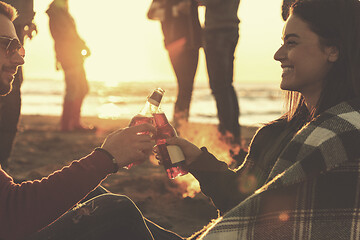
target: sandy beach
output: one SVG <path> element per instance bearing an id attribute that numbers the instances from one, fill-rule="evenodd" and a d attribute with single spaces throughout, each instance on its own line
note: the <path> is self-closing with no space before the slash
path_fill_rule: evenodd
<path id="1" fill-rule="evenodd" d="M 209 200 L 203 194 L 199 193 L 199 187 L 196 180 L 189 174 L 174 180 L 168 179 L 163 168 L 151 157 L 150 161 L 134 167 L 129 170 L 122 169 L 116 174 L 112 174 L 101 184 L 112 192 L 129 196 L 137 205 L 146 217 L 163 227 L 176 232 L 182 236 L 186 237 L 199 230 L 212 219 L 217 217 L 217 212 Z M 78 159 L 88 154 L 96 147 L 100 145 L 108 133 L 118 128 L 125 127 L 129 124 L 129 119 L 115 120 L 101 119 L 94 117 L 84 117 L 84 123 L 96 125 L 98 129 L 96 133 L 83 133 L 79 132 L 63 133 L 58 130 L 59 117 L 34 115 L 23 115 L 20 121 L 19 130 L 11 157 L 10 167 L 8 172 L 15 178 L 31 180 L 38 179 L 68 164 L 74 159 Z M 229 163 L 231 159 L 228 154 L 227 147 L 217 139 L 216 125 L 200 123 L 190 123 L 180 130 L 181 136 L 189 140 L 198 146 L 206 146 L 216 157 Z M 250 141 L 257 128 L 253 127 L 242 127 L 242 133 L 246 143 Z"/>

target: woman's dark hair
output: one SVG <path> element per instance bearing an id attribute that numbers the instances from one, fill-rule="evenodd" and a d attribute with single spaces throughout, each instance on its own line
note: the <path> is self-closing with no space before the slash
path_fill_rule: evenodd
<path id="1" fill-rule="evenodd" d="M 324 47 L 334 46 L 338 48 L 340 56 L 328 73 L 325 80 L 321 95 L 314 112 L 306 114 L 311 118 L 331 107 L 343 101 L 349 100 L 360 96 L 360 4 L 359 0 L 298 0 L 290 7 L 290 13 L 295 15 L 307 23 L 311 30 L 319 36 L 320 40 L 320 44 Z M 303 118 L 305 109 L 304 106 L 305 102 L 300 93 L 288 92 L 289 112 L 284 116 L 290 121 L 298 117 Z"/>

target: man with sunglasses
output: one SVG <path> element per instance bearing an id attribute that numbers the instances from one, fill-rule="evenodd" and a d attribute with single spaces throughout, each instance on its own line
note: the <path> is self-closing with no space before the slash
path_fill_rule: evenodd
<path id="1" fill-rule="evenodd" d="M 0 97 L 0 164 L 5 168 L 7 168 L 9 158 L 12 148 L 14 139 L 16 135 L 18 122 L 21 109 L 21 87 L 23 80 L 23 74 L 21 66 L 16 74 L 12 85 L 13 89 L 10 94 Z M 14 21 L 16 33 L 21 44 L 23 44 L 26 37 L 32 39 L 34 32 L 37 32 L 36 26 L 33 22 L 35 13 L 33 9 L 33 0 L 6 0 L 3 2 L 9 3 L 17 9 L 19 16 Z M 0 39 L 0 43 L 6 44 L 7 39 Z"/>
<path id="2" fill-rule="evenodd" d="M 133 162 L 146 158 L 152 151 L 154 144 L 149 135 L 138 135 L 137 133 L 146 131 L 155 132 L 155 128 L 149 124 L 145 124 L 118 130 L 109 135 L 105 140 L 101 148 L 97 148 L 87 156 L 40 180 L 23 182 L 22 184 L 15 184 L 12 178 L 0 167 L 0 239 L 4 240 L 11 239 L 72 239 L 76 238 L 87 239 L 113 239 L 119 226 L 132 231 L 136 235 L 151 237 L 148 232 L 142 225 L 136 226 L 130 221 L 123 221 L 121 215 L 123 207 L 137 212 L 136 208 L 128 208 L 135 203 L 125 197 L 109 193 L 98 196 L 84 203 L 72 210 L 68 211 L 104 180 L 108 175 Z M 11 92 L 15 74 L 20 66 L 24 64 L 25 51 L 20 43 L 12 21 L 16 18 L 16 11 L 12 6 L 0 1 L 0 95 L 4 96 Z M 138 214 L 139 220 L 143 221 L 140 212 Z M 42 229 L 41 233 L 35 233 Z"/>
<path id="3" fill-rule="evenodd" d="M 22 65 L 24 62 L 25 51 L 18 39 L 16 34 L 11 33 L 11 31 L 7 31 L 5 34 L 0 36 L 0 46 L 1 44 L 0 52 L 1 50 L 0 59 L 0 94 L 3 95 L 8 94 L 12 89 L 12 84 L 14 80 L 14 77 L 17 72 L 18 67 Z M 1 30 L 6 30 L 8 23 L 0 22 Z M 2 19 L 5 16 L 0 16 Z"/>

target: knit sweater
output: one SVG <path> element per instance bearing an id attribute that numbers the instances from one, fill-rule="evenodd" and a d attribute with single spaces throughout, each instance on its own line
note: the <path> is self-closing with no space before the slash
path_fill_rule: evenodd
<path id="1" fill-rule="evenodd" d="M 89 155 L 77 161 L 74 161 L 69 165 L 41 180 L 29 181 L 19 184 L 15 184 L 10 176 L 0 168 L 0 239 L 6 240 L 11 239 L 23 239 L 27 236 L 40 230 L 54 221 L 71 208 L 92 190 L 97 187 L 106 176 L 114 171 L 114 165 L 110 158 L 103 153 L 98 151 L 94 151 Z"/>

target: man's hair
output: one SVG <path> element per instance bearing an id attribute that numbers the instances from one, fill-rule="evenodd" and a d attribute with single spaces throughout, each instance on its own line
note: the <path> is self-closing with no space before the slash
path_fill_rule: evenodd
<path id="1" fill-rule="evenodd" d="M 339 51 L 339 57 L 326 76 L 324 84 L 319 101 L 314 112 L 310 113 L 312 117 L 341 102 L 360 97 L 360 4 L 359 0 L 299 0 L 290 7 L 290 13 L 298 17 L 308 24 L 310 29 L 319 36 L 321 46 L 326 47 L 335 46 Z M 300 106 L 305 104 L 302 96 L 298 93 L 291 92 L 287 94 L 290 105 L 287 117 L 289 121 L 298 114 L 300 116 L 299 112 L 306 108 Z"/>
<path id="2" fill-rule="evenodd" d="M 10 20 L 13 21 L 17 18 L 18 14 L 17 10 L 12 6 L 11 5 L 4 2 L 0 1 L 0 14 L 4 15 L 5 16 Z"/>

